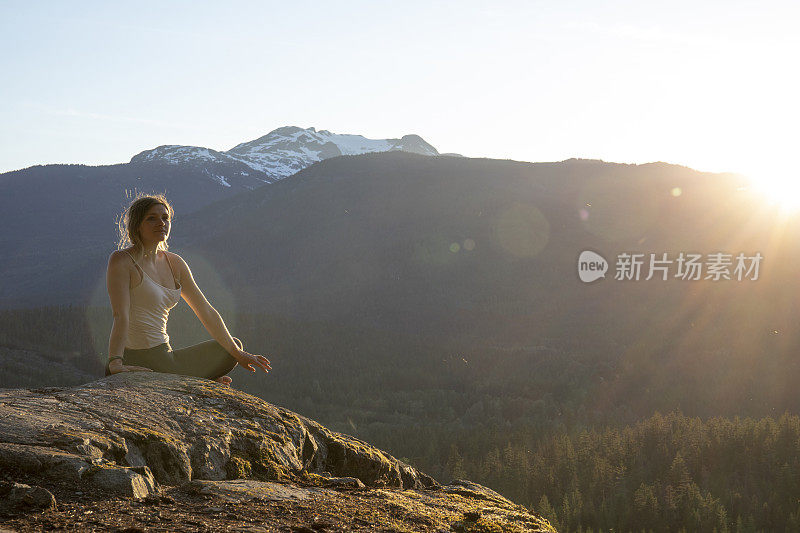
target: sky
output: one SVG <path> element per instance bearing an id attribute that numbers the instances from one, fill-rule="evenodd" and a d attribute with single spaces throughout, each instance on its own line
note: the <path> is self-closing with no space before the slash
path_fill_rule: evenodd
<path id="1" fill-rule="evenodd" d="M 238 1 L 37 2 L 0 0 L 0 172 L 49 163 L 108 164 L 126 162 L 138 152 L 166 144 L 196 145 L 224 151 L 287 124 L 388 139 L 416 132 L 442 152 L 525 161 L 558 161 L 575 157 L 630 163 L 664 161 L 713 172 L 738 172 L 766 180 L 800 181 L 792 155 L 798 140 L 800 77 L 796 65 L 800 52 L 800 1 L 499 1 L 495 2 L 379 1 L 304 2 Z"/>

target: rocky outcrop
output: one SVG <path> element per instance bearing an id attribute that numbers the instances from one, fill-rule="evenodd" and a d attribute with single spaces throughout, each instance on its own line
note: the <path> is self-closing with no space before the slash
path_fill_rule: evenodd
<path id="1" fill-rule="evenodd" d="M 28 485 L 19 483 L 0 481 L 0 502 L 3 502 L 5 507 L 16 508 L 33 508 L 38 510 L 45 509 L 52 509 L 56 508 L 56 502 L 54 496 L 46 489 L 39 487 L 32 487 Z"/>
<path id="2" fill-rule="evenodd" d="M 240 391 L 206 380 L 159 373 L 122 373 L 73 388 L 0 389 L 0 473 L 6 480 L 5 489 L 21 502 L 53 509 L 46 489 L 68 489 L 97 498 L 112 497 L 152 498 L 175 486 L 194 495 L 240 501 L 255 498 L 263 501 L 324 499 L 339 500 L 364 491 L 400 502 L 418 513 L 429 504 L 430 523 L 436 522 L 434 510 L 450 509 L 443 516 L 458 517 L 467 500 L 482 508 L 493 507 L 514 515 L 518 523 L 547 530 L 547 523 L 490 490 L 468 482 L 442 487 L 434 479 L 361 440 L 331 431 L 311 420 Z M 444 523 L 456 523 L 443 517 Z"/>

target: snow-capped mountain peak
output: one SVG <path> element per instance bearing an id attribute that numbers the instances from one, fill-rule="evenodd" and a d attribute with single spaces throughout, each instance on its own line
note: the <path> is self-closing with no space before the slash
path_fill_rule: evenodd
<path id="1" fill-rule="evenodd" d="M 131 159 L 131 162 L 160 161 L 176 164 L 182 163 L 199 161 L 208 162 L 222 162 L 228 159 L 226 155 L 211 149 L 200 147 L 176 145 L 163 145 L 154 149 L 139 153 Z"/>
<path id="2" fill-rule="evenodd" d="M 317 130 L 313 127 L 304 129 L 294 126 L 285 126 L 274 130 L 260 138 L 240 144 L 225 152 L 200 147 L 171 145 L 160 146 L 154 149 L 140 153 L 132 158 L 131 163 L 142 162 L 159 162 L 171 164 L 215 165 L 234 164 L 239 173 L 242 165 L 256 171 L 256 176 L 264 173 L 266 182 L 272 182 L 291 175 L 316 162 L 336 156 L 392 151 L 404 151 L 432 156 L 439 155 L 437 150 L 417 135 L 406 135 L 399 139 L 369 139 L 361 135 L 332 133 L 327 130 Z"/>

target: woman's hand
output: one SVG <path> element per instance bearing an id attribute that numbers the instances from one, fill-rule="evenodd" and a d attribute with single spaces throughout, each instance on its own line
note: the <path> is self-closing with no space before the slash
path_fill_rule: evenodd
<path id="1" fill-rule="evenodd" d="M 114 374 L 122 372 L 151 371 L 154 371 L 150 368 L 123 364 L 122 359 L 117 358 L 111 361 L 108 365 L 108 367 L 110 374 Z"/>
<path id="2" fill-rule="evenodd" d="M 260 367 L 267 373 L 271 369 L 270 362 L 265 356 L 251 354 L 243 350 L 239 350 L 238 354 L 234 355 L 234 357 L 240 365 L 246 368 L 252 372 L 256 372 L 256 368 L 253 368 L 253 365 Z"/>

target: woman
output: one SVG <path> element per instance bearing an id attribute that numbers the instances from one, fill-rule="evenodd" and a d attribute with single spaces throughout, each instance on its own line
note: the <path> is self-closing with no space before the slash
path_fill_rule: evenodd
<path id="1" fill-rule="evenodd" d="M 243 350 L 241 341 L 231 336 L 218 312 L 212 307 L 196 284 L 188 265 L 179 255 L 166 251 L 173 209 L 163 195 L 141 196 L 134 200 L 119 221 L 120 236 L 119 249 L 111 254 L 108 265 L 107 284 L 114 319 L 109 341 L 109 361 L 106 368 L 106 375 L 134 371 L 154 371 L 208 378 L 226 385 L 231 384 L 231 378 L 227 375 L 238 363 L 254 373 L 259 366 L 266 372 L 271 369 L 269 360 L 263 356 L 251 354 Z M 179 301 L 182 296 L 214 339 L 186 348 L 172 351 L 166 329 L 168 313 Z"/>

